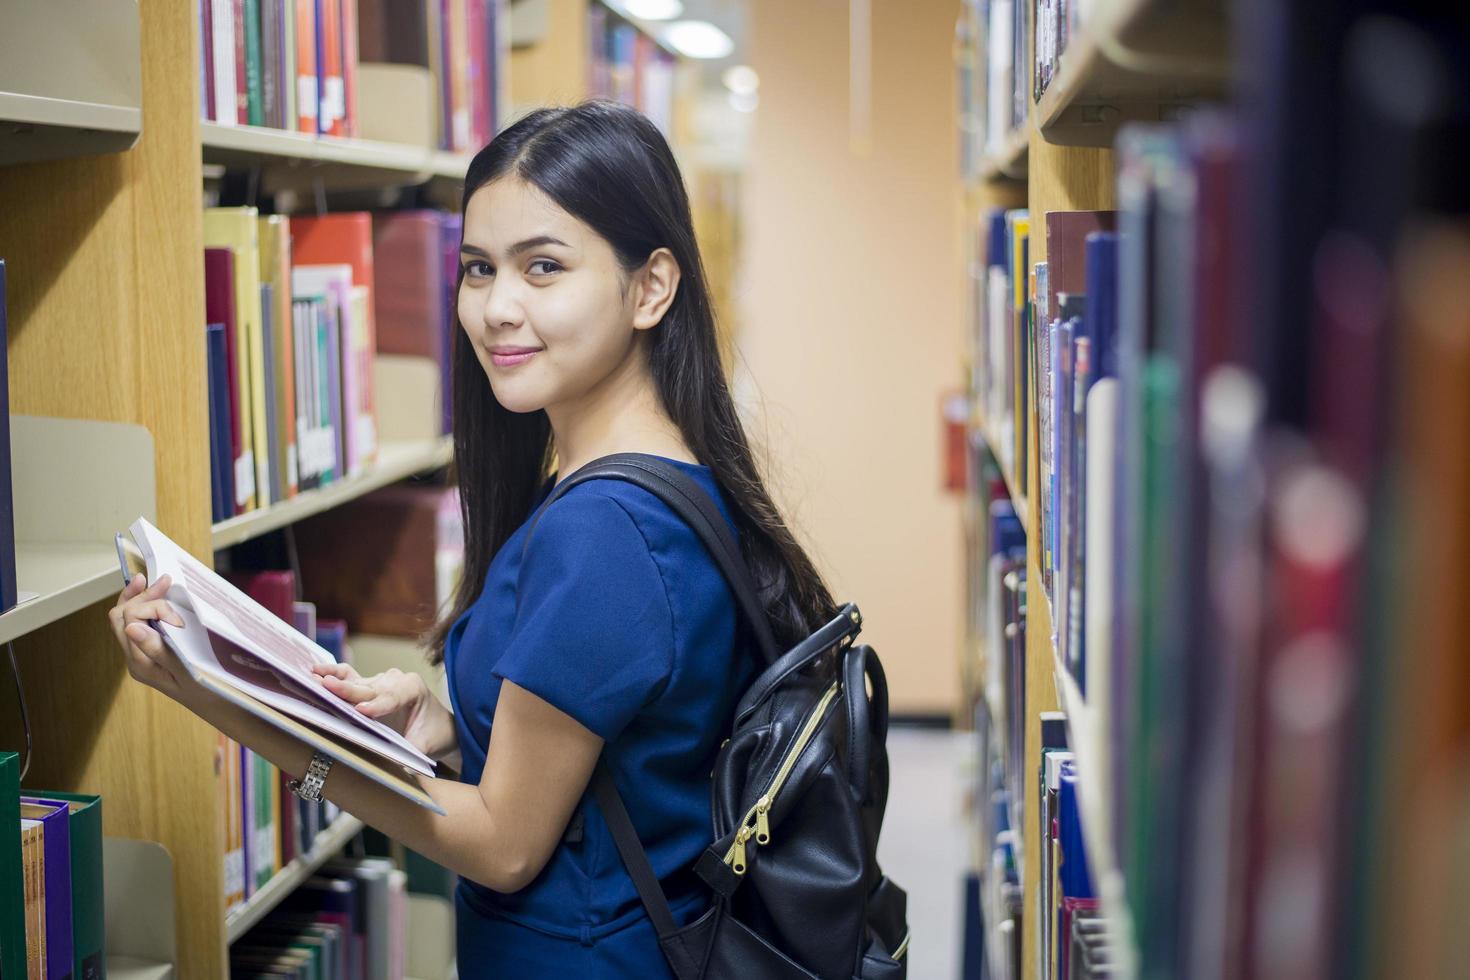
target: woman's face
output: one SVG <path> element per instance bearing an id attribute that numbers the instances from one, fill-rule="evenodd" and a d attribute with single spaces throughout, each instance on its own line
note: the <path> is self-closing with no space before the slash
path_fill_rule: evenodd
<path id="1" fill-rule="evenodd" d="M 563 404 L 577 404 L 635 356 L 634 338 L 642 325 L 637 308 L 637 288 L 632 290 L 609 243 L 534 186 L 516 177 L 505 177 L 476 190 L 466 207 L 461 258 L 464 274 L 458 298 L 458 315 L 499 403 L 513 412 L 525 413 Z"/>

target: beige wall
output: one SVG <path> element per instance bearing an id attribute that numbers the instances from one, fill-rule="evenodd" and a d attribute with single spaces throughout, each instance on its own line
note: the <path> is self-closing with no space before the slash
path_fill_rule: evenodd
<path id="1" fill-rule="evenodd" d="M 952 50 L 958 0 L 872 0 L 872 152 L 862 156 L 850 150 L 848 98 L 848 0 L 752 0 L 750 52 L 762 82 L 745 189 L 744 260 L 737 300 L 741 309 L 736 390 L 748 411 L 753 439 L 767 450 L 773 490 L 839 600 L 857 602 L 865 615 L 864 639 L 879 650 L 889 675 L 895 711 L 950 712 L 956 705 L 963 626 L 960 500 L 942 492 L 940 392 L 962 384 L 962 278 Z"/>

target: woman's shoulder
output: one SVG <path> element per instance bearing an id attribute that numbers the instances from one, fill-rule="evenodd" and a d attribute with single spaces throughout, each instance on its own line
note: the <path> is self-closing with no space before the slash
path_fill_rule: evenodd
<path id="1" fill-rule="evenodd" d="M 654 493 L 635 484 L 615 479 L 594 479 L 573 486 L 547 508 L 539 523 L 557 535 L 572 535 L 587 543 L 618 530 L 617 525 L 630 523 L 640 531 L 650 548 L 698 542 L 697 536 L 670 507 Z M 708 467 L 678 460 L 669 460 L 711 495 L 722 515 L 730 522 L 730 512 L 717 483 Z M 540 537 L 543 532 L 538 526 L 534 537 Z"/>

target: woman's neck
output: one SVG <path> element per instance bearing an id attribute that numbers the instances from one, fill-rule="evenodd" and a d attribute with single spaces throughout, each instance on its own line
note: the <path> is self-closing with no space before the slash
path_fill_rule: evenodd
<path id="1" fill-rule="evenodd" d="M 576 403 L 548 407 L 547 411 L 557 452 L 559 477 L 563 478 L 595 459 L 615 453 L 628 452 L 650 453 L 690 462 L 697 462 L 678 429 L 664 410 L 653 386 L 652 378 L 635 351 L 620 369 Z"/>

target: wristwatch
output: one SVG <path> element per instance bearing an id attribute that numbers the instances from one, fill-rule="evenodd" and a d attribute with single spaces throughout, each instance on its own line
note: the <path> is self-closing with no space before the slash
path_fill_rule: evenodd
<path id="1" fill-rule="evenodd" d="M 322 798 L 322 791 L 326 778 L 334 763 L 333 759 L 319 752 L 315 752 L 311 760 L 305 775 L 299 780 L 292 778 L 287 785 L 289 790 L 301 799 L 312 802 L 319 802 Z"/>

